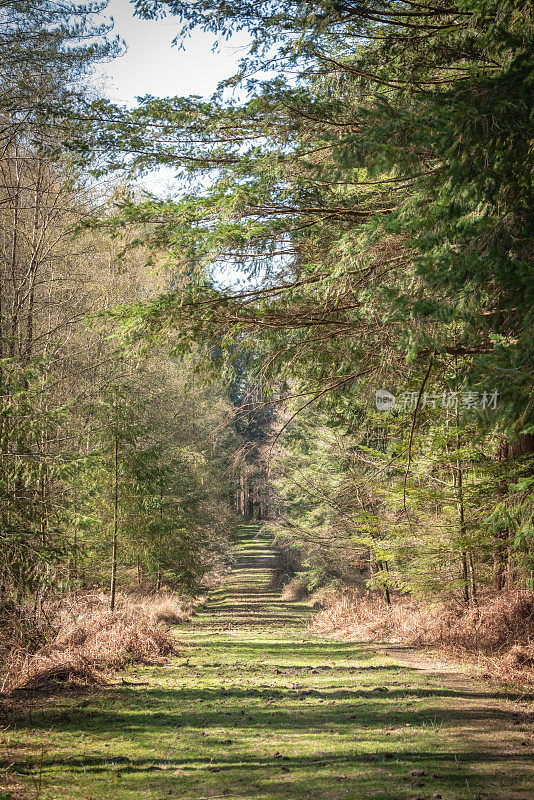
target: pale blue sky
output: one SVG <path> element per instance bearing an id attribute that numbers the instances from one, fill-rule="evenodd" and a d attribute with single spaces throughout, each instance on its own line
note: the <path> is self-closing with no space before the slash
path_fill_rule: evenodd
<path id="1" fill-rule="evenodd" d="M 222 41 L 217 52 L 211 51 L 215 41 L 213 36 L 198 30 L 185 40 L 183 49 L 171 43 L 180 30 L 179 20 L 172 16 L 156 20 L 142 20 L 134 17 L 132 4 L 127 0 L 110 0 L 105 16 L 114 18 L 115 25 L 114 32 L 124 39 L 128 48 L 125 55 L 98 66 L 93 77 L 93 82 L 98 92 L 118 103 L 132 106 L 136 105 L 136 98 L 149 94 L 156 96 L 181 96 L 198 95 L 209 97 L 214 91 L 219 81 L 234 74 L 248 40 L 246 34 L 237 34 L 230 42 Z M 139 184 L 150 191 L 164 195 L 173 193 L 173 169 L 163 168 L 139 180 Z"/>
<path id="2" fill-rule="evenodd" d="M 148 94 L 156 96 L 179 96 L 198 95 L 209 97 L 214 91 L 219 81 L 234 74 L 249 40 L 245 33 L 234 36 L 230 42 L 222 41 L 217 52 L 213 52 L 214 37 L 198 30 L 185 40 L 183 49 L 172 45 L 172 41 L 179 31 L 179 21 L 172 17 L 151 21 L 134 18 L 132 6 L 128 0 L 110 0 L 105 17 L 113 16 L 115 23 L 114 32 L 120 35 L 126 42 L 128 49 L 125 55 L 98 67 L 93 80 L 97 90 L 115 102 L 135 106 L 135 99 Z M 150 191 L 160 195 L 173 195 L 176 190 L 172 168 L 161 168 L 140 179 L 138 184 Z M 233 290 L 244 280 L 249 285 L 251 279 L 244 279 L 232 268 L 215 268 L 215 278 Z"/>
<path id="3" fill-rule="evenodd" d="M 222 42 L 218 52 L 212 52 L 214 37 L 198 30 L 184 42 L 185 50 L 170 44 L 179 31 L 179 21 L 171 16 L 153 21 L 141 20 L 133 17 L 133 8 L 128 0 L 111 0 L 105 15 L 115 19 L 115 31 L 127 42 L 128 50 L 126 54 L 110 63 L 98 66 L 96 84 L 110 99 L 132 105 L 136 97 L 151 94 L 156 96 L 197 95 L 209 96 L 215 89 L 220 80 L 233 74 L 247 41 L 246 34 L 237 35 L 229 42 Z"/>

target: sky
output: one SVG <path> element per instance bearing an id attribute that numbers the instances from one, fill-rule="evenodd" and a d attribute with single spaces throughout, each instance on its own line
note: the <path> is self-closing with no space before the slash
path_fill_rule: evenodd
<path id="1" fill-rule="evenodd" d="M 132 4 L 127 0 L 110 0 L 104 16 L 113 18 L 115 23 L 114 32 L 126 41 L 127 51 L 123 56 L 98 66 L 93 77 L 93 82 L 97 90 L 112 101 L 132 107 L 136 104 L 136 98 L 149 94 L 155 96 L 181 96 L 198 95 L 209 97 L 215 89 L 219 81 L 234 74 L 247 42 L 246 34 L 238 34 L 229 41 L 222 41 L 217 52 L 213 52 L 214 36 L 199 29 L 184 41 L 184 48 L 171 44 L 181 28 L 179 20 L 172 16 L 156 20 L 144 20 L 134 17 Z M 173 171 L 163 168 L 139 180 L 139 184 L 148 190 L 159 195 L 173 194 Z"/>
<path id="2" fill-rule="evenodd" d="M 194 32 L 184 43 L 184 49 L 172 45 L 173 38 L 179 33 L 180 21 L 172 16 L 157 20 L 142 20 L 134 18 L 132 6 L 128 0 L 110 0 L 105 16 L 112 16 L 115 22 L 115 30 L 126 42 L 128 49 L 125 55 L 99 67 L 94 80 L 107 97 L 115 101 L 133 105 L 136 97 L 151 94 L 156 96 L 195 95 L 210 96 L 220 80 L 233 74 L 247 40 L 245 34 L 237 35 L 229 42 L 222 42 L 218 52 L 212 52 L 215 37 L 200 30 Z"/>
<path id="3" fill-rule="evenodd" d="M 136 103 L 136 98 L 149 94 L 155 96 L 179 96 L 198 95 L 209 97 L 214 91 L 219 81 L 234 74 L 248 40 L 245 33 L 236 35 L 229 41 L 222 41 L 217 53 L 212 50 L 215 40 L 213 36 L 198 30 L 185 40 L 183 49 L 172 45 L 172 41 L 179 31 L 180 21 L 172 16 L 157 20 L 141 20 L 134 17 L 132 4 L 127 0 L 110 0 L 105 16 L 114 18 L 115 25 L 114 32 L 124 39 L 128 48 L 124 56 L 98 66 L 93 79 L 95 87 L 112 101 L 133 107 Z M 139 179 L 137 184 L 159 196 L 171 196 L 175 194 L 172 168 L 162 168 Z M 215 280 L 234 288 L 242 282 L 236 271 L 221 268 L 215 270 Z"/>

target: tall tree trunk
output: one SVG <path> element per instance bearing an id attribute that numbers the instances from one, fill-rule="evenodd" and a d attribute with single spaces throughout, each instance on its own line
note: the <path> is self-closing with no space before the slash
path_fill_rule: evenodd
<path id="1" fill-rule="evenodd" d="M 246 515 L 248 519 L 253 519 L 254 513 L 254 509 L 253 486 L 250 480 L 247 480 L 246 485 Z"/>
<path id="2" fill-rule="evenodd" d="M 118 500 L 119 496 L 118 489 L 118 433 L 115 429 L 114 454 L 114 492 L 113 535 L 112 547 L 111 568 L 110 601 L 110 610 L 114 611 L 115 606 L 116 588 L 117 564 L 118 536 Z"/>
<path id="3" fill-rule="evenodd" d="M 77 583 L 78 575 L 78 548 L 77 531 L 77 527 L 75 524 L 74 529 L 73 550 L 72 573 L 72 579 Z"/>
<path id="4" fill-rule="evenodd" d="M 461 554 L 462 571 L 463 591 L 463 595 L 466 606 L 469 606 L 470 602 L 469 587 L 469 575 L 468 570 L 467 555 L 466 551 L 462 547 Z"/>
<path id="5" fill-rule="evenodd" d="M 471 576 L 471 593 L 474 605 L 477 606 L 478 604 L 478 598 L 475 567 L 473 555 L 471 550 L 469 550 L 469 560 Z"/>
<path id="6" fill-rule="evenodd" d="M 243 471 L 240 474 L 240 490 L 239 494 L 240 500 L 240 511 L 243 516 L 246 516 L 246 484 L 245 477 Z"/>
<path id="7" fill-rule="evenodd" d="M 456 489 L 456 495 L 458 515 L 458 521 L 461 545 L 461 557 L 463 588 L 463 595 L 465 604 L 469 607 L 470 601 L 468 559 L 466 545 L 467 530 L 465 522 L 465 513 L 463 487 L 463 465 L 459 454 L 461 449 L 462 444 L 459 429 L 460 422 L 458 405 L 456 408 L 456 467 L 454 471 L 454 478 L 453 482 Z"/>
<path id="8" fill-rule="evenodd" d="M 41 506 L 40 513 L 40 524 L 41 542 L 43 546 L 46 545 L 47 533 L 47 515 L 46 511 L 47 507 L 46 482 L 46 476 L 44 472 L 40 475 L 40 502 Z"/>
<path id="9" fill-rule="evenodd" d="M 156 590 L 159 592 L 161 589 L 161 554 L 163 542 L 163 487 L 162 480 L 160 477 L 160 522 L 159 545 L 159 551 L 158 556 L 157 569 Z"/>

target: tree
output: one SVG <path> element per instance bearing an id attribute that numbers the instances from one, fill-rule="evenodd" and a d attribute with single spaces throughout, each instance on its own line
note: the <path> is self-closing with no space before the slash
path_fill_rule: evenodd
<path id="1" fill-rule="evenodd" d="M 72 302 L 73 276 L 65 246 L 75 214 L 74 196 L 82 191 L 81 160 L 64 154 L 57 146 L 67 148 L 75 127 L 77 139 L 81 131 L 73 124 L 73 115 L 87 101 L 81 81 L 97 60 L 116 52 L 116 45 L 105 40 L 110 26 L 93 24 L 93 17 L 103 6 L 48 2 L 12 2 L 3 3 L 0 9 L 0 70 L 3 87 L 0 112 L 0 359 L 2 498 L 2 538 L 10 557 L 3 566 L 4 578 L 2 596 L 9 595 L 15 582 L 17 596 L 53 584 L 52 575 L 59 579 L 57 567 L 64 557 L 65 541 L 59 533 L 66 521 L 66 511 L 62 503 L 65 478 L 72 466 L 70 456 L 62 445 L 66 412 L 64 397 L 51 398 L 57 372 L 56 347 L 72 326 L 81 320 L 80 303 Z"/>
<path id="2" fill-rule="evenodd" d="M 296 377 L 303 406 L 312 399 L 336 413 L 353 405 L 373 385 L 398 382 L 435 391 L 438 368 L 455 379 L 441 388 L 502 396 L 496 414 L 479 414 L 487 445 L 495 447 L 498 436 L 514 441 L 525 456 L 519 518 L 528 519 L 530 498 L 527 443 L 531 441 L 532 321 L 531 285 L 532 195 L 530 180 L 533 27 L 530 13 L 514 3 L 440 2 L 431 6 L 401 2 L 375 3 L 161 3 L 144 0 L 135 6 L 146 17 L 170 10 L 182 20 L 186 31 L 196 24 L 222 35 L 246 28 L 253 42 L 233 83 L 246 87 L 245 97 L 229 99 L 223 90 L 209 103 L 194 99 L 147 100 L 129 116 L 115 141 L 118 149 L 135 141 L 133 169 L 165 162 L 198 182 L 177 201 L 151 199 L 122 206 L 122 221 L 151 226 L 147 243 L 166 244 L 184 263 L 195 264 L 199 278 L 137 313 L 142 333 L 179 326 L 186 338 L 229 344 L 249 336 L 262 341 L 264 375 Z M 217 290 L 205 275 L 221 262 L 263 278 L 260 288 Z M 450 464 L 455 464 L 453 494 L 463 531 L 462 441 L 457 424 L 456 443 L 444 435 Z M 494 549 L 512 541 L 517 522 L 494 538 Z M 469 567 L 465 550 L 463 584 L 468 593 Z M 522 535 L 520 547 L 531 548 Z"/>

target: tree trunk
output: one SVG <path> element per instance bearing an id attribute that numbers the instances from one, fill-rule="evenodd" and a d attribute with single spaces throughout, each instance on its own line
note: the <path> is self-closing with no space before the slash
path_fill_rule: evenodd
<path id="1" fill-rule="evenodd" d="M 469 551 L 469 560 L 471 575 L 471 595 L 475 606 L 479 605 L 478 604 L 478 599 L 477 588 L 475 567 L 474 563 L 474 559 L 471 551 Z"/>
<path id="2" fill-rule="evenodd" d="M 463 466 L 459 455 L 462 444 L 459 432 L 460 421 L 459 416 L 459 410 L 456 406 L 456 428 L 457 432 L 456 441 L 456 464 L 453 482 L 456 489 L 456 493 L 460 539 L 461 545 L 461 558 L 463 589 L 463 595 L 466 606 L 470 605 L 469 578 L 468 561 L 466 549 L 466 544 L 467 530 L 465 522 L 464 496 L 463 493 Z"/>
<path id="3" fill-rule="evenodd" d="M 384 585 L 383 588 L 384 599 L 387 605 L 391 607 L 391 600 L 389 588 L 387 585 Z M 388 562 L 386 561 L 377 561 L 377 567 L 382 571 L 388 573 L 389 569 Z"/>
<path id="4" fill-rule="evenodd" d="M 114 503 L 113 526 L 113 538 L 112 547 L 111 570 L 110 599 L 110 610 L 114 611 L 115 606 L 116 586 L 117 564 L 118 534 L 118 434 L 115 430 L 114 455 Z"/>

